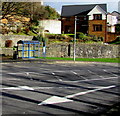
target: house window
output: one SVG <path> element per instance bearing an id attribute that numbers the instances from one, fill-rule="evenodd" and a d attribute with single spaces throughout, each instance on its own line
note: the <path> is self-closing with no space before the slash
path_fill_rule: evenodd
<path id="1" fill-rule="evenodd" d="M 70 33 L 71 29 L 70 31 L 71 26 L 67 25 L 65 27 L 65 33 Z"/>
<path id="2" fill-rule="evenodd" d="M 94 18 L 94 20 L 102 20 L 102 14 L 93 14 Z"/>
<path id="3" fill-rule="evenodd" d="M 94 32 L 95 31 L 102 31 L 102 25 L 93 25 Z"/>
<path id="4" fill-rule="evenodd" d="M 67 16 L 66 21 L 70 21 L 70 17 L 68 17 Z"/>

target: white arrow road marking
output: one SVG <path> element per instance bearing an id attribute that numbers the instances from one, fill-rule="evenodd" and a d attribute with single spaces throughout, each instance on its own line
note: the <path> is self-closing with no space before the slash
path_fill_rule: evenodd
<path id="1" fill-rule="evenodd" d="M 42 102 L 37 105 L 39 105 L 52 104 L 60 103 L 67 102 L 72 102 L 73 100 L 68 99 L 64 97 L 53 96 L 49 98 Z"/>
<path id="2" fill-rule="evenodd" d="M 108 89 L 115 87 L 115 85 L 111 85 L 113 86 L 101 87 L 95 89 L 82 92 L 80 92 L 75 94 L 64 96 L 66 97 L 53 96 L 38 104 L 39 105 L 53 104 L 61 103 L 66 102 L 72 102 L 73 100 L 68 99 L 71 98 L 78 96 L 83 95 L 94 92 L 101 90 Z"/>

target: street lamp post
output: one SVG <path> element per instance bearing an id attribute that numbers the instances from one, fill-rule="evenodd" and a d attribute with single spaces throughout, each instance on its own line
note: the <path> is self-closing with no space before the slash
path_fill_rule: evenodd
<path id="1" fill-rule="evenodd" d="M 74 43 L 73 47 L 74 51 L 73 49 L 73 58 L 75 62 L 76 54 L 76 26 L 77 16 L 75 16 L 75 24 L 74 35 L 74 39 L 73 43 L 74 41 L 73 45 Z"/>

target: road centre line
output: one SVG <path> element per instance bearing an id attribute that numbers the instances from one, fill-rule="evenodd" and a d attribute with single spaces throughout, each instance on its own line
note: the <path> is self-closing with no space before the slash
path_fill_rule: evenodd
<path id="1" fill-rule="evenodd" d="M 78 93 L 65 96 L 66 97 L 53 96 L 45 100 L 38 104 L 39 105 L 44 105 L 51 104 L 55 104 L 67 102 L 71 102 L 74 100 L 69 99 L 77 96 L 84 95 L 90 93 L 91 93 L 101 90 L 108 89 L 116 87 L 117 86 L 113 85 L 111 86 L 101 87 L 94 89 L 81 92 Z"/>

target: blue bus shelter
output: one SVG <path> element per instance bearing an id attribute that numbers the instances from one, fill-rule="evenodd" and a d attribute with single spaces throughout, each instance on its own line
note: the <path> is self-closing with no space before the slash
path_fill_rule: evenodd
<path id="1" fill-rule="evenodd" d="M 21 40 L 17 42 L 17 48 L 18 46 L 17 50 L 18 54 L 18 58 L 33 58 L 40 57 L 40 42 L 38 41 L 23 41 Z"/>

